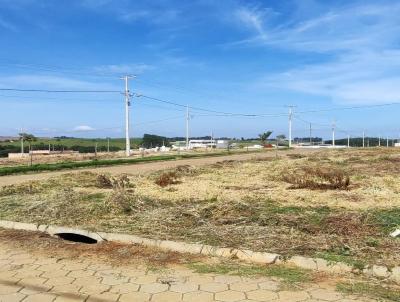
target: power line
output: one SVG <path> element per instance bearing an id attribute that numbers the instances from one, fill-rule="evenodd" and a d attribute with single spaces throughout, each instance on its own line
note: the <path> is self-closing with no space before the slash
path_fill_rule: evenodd
<path id="1" fill-rule="evenodd" d="M 220 111 L 212 110 L 204 108 L 191 106 L 188 106 L 190 109 L 200 111 L 213 113 L 220 114 L 220 116 L 233 116 L 254 117 L 259 117 L 278 116 L 287 116 L 287 113 L 269 114 L 253 114 L 237 113 Z M 164 103 L 180 107 L 187 108 L 187 105 L 180 104 L 175 102 L 158 98 L 152 97 L 145 95 L 138 95 L 141 97 L 155 101 Z"/>
<path id="2" fill-rule="evenodd" d="M 32 64 L 10 63 L 0 63 L 0 66 L 13 67 L 19 69 L 36 70 L 34 71 L 48 72 L 58 74 L 76 75 L 81 76 L 94 77 L 111 78 L 116 79 L 116 72 L 112 73 L 112 72 L 107 73 L 105 72 L 101 72 L 95 69 L 92 70 L 88 69 L 84 70 L 75 68 L 66 68 L 58 66 L 52 66 L 39 64 L 39 65 Z"/>
<path id="3" fill-rule="evenodd" d="M 117 129 L 122 131 L 124 127 L 118 126 L 114 126 L 116 127 L 97 128 L 84 130 L 58 129 L 46 129 L 48 130 L 41 129 L 37 129 L 33 128 L 25 129 L 36 133 L 45 133 L 54 132 L 69 133 L 90 132 L 96 132 L 106 130 L 112 130 Z M 181 119 L 183 115 L 178 115 L 180 116 L 175 116 L 162 119 L 149 121 L 138 123 L 132 123 L 132 125 L 136 126 L 140 126 L 149 124 L 153 124 L 166 121 L 177 119 Z"/>
<path id="4" fill-rule="evenodd" d="M 383 107 L 387 106 L 400 105 L 400 102 L 390 102 L 392 103 L 387 103 L 371 105 L 361 105 L 357 106 L 341 107 L 332 108 L 313 110 L 299 111 L 296 113 L 315 113 L 322 112 L 335 111 L 346 110 L 361 109 L 368 108 Z"/>
<path id="5" fill-rule="evenodd" d="M 61 90 L 39 89 L 29 89 L 7 88 L 0 88 L 0 91 L 30 92 L 58 93 L 124 93 L 118 90 Z M 400 105 L 400 102 L 392 102 L 390 103 L 379 104 L 371 105 L 364 105 L 344 107 L 328 108 L 325 109 L 311 110 L 296 111 L 297 114 L 310 113 L 327 112 L 332 111 L 349 110 L 369 108 L 383 107 L 387 106 Z M 222 114 L 226 115 L 249 116 L 270 116 L 271 114 L 258 114 L 236 113 L 219 111 L 207 109 L 199 107 L 189 106 L 193 110 L 197 110 L 202 111 Z M 161 102 L 172 105 L 181 107 L 186 108 L 186 105 L 181 104 L 174 102 L 166 100 L 145 95 L 139 95 L 145 98 L 155 101 Z M 288 113 L 280 113 L 271 115 L 280 115 L 284 116 Z"/>
<path id="6" fill-rule="evenodd" d="M 326 124 L 322 124 L 313 122 L 306 120 L 305 120 L 301 118 L 296 115 L 294 115 L 294 118 L 298 120 L 307 124 L 311 124 L 324 127 L 331 127 L 331 125 Z"/>
<path id="7" fill-rule="evenodd" d="M 81 101 L 96 102 L 100 102 L 117 101 L 114 99 L 82 99 L 78 98 L 74 99 L 56 98 L 57 97 L 30 96 L 12 95 L 8 95 L 0 94 L 0 98 L 5 98 L 24 99 L 32 99 L 36 101 L 50 100 L 51 101 L 66 101 L 70 102 Z"/>
<path id="8" fill-rule="evenodd" d="M 6 91 L 25 92 L 34 92 L 53 93 L 122 93 L 121 91 L 113 90 L 57 90 L 37 89 L 26 89 L 8 88 L 0 88 L 0 91 Z"/>

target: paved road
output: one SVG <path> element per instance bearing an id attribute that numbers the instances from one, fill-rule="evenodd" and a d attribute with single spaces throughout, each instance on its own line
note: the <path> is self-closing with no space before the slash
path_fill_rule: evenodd
<path id="1" fill-rule="evenodd" d="M 178 267 L 172 270 L 164 271 L 150 271 L 139 265 L 119 267 L 112 267 L 106 263 L 98 261 L 48 257 L 44 255 L 34 256 L 22 249 L 10 248 L 0 242 L 0 301 L 5 302 L 22 301 L 27 302 L 68 301 L 107 302 L 105 301 L 133 302 L 149 301 L 158 302 L 191 301 L 189 302 L 228 301 L 254 302 L 259 301 L 299 301 L 314 302 L 323 301 L 358 302 L 373 301 L 366 298 L 346 297 L 334 290 L 332 285 L 322 284 L 313 284 L 297 290 L 280 289 L 282 284 L 278 281 L 270 278 L 258 278 L 254 279 L 236 276 L 208 274 L 197 274 L 183 267 Z"/>
<path id="2" fill-rule="evenodd" d="M 225 160 L 244 160 L 254 158 L 266 158 L 275 157 L 275 150 L 263 153 L 252 153 L 246 154 L 246 153 L 223 156 L 198 158 L 192 159 L 185 159 L 173 161 L 164 161 L 152 162 L 129 165 L 124 165 L 104 167 L 97 168 L 79 169 L 79 171 L 90 171 L 102 173 L 121 174 L 121 173 L 134 174 L 141 174 L 154 171 L 171 168 L 181 165 L 191 165 L 198 166 L 216 163 Z M 66 171 L 47 172 L 31 174 L 0 176 L 0 186 L 22 183 L 22 182 L 34 180 L 43 180 L 55 176 L 61 175 L 67 173 L 78 170 L 64 170 Z M 310 150 L 305 149 L 301 150 L 278 151 L 280 156 L 290 153 L 304 153 L 315 152 L 315 150 Z"/>

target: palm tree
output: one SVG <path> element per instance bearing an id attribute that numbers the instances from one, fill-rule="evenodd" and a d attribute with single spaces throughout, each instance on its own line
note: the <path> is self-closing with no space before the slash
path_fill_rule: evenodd
<path id="1" fill-rule="evenodd" d="M 272 133 L 272 131 L 268 131 L 266 132 L 265 132 L 261 134 L 259 134 L 259 137 L 262 145 L 265 145 L 266 140 L 267 140 Z"/>

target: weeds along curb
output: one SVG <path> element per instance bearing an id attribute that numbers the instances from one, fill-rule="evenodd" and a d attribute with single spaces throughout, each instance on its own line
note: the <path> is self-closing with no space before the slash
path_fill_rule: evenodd
<path id="1" fill-rule="evenodd" d="M 285 258 L 278 254 L 263 252 L 256 252 L 249 250 L 241 250 L 233 248 L 224 248 L 207 245 L 145 238 L 134 235 L 100 232 L 92 232 L 84 230 L 65 227 L 8 221 L 0 220 L 0 228 L 19 230 L 44 232 L 53 236 L 60 233 L 71 233 L 86 236 L 94 239 L 98 241 L 108 241 L 125 243 L 130 244 L 140 244 L 145 246 L 161 248 L 162 249 L 183 253 L 197 254 L 242 260 L 248 262 L 260 264 L 290 264 L 305 269 L 336 274 L 353 273 L 357 273 L 393 281 L 400 284 L 400 265 L 390 269 L 385 266 L 380 266 L 376 265 L 368 266 L 362 270 L 353 267 L 347 264 L 339 262 L 332 262 L 319 258 L 312 258 L 300 256 L 294 256 L 290 258 Z"/>

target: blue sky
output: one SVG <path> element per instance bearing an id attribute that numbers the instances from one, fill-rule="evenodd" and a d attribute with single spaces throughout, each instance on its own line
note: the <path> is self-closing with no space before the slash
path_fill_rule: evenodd
<path id="1" fill-rule="evenodd" d="M 383 104 L 400 101 L 400 44 L 400 1 L 329 1 L 303 0 L 269 1 L 204 0 L 182 1 L 74 0 L 68 1 L 0 0 L 0 88 L 71 90 L 123 90 L 123 82 L 118 78 L 124 74 L 136 74 L 137 78 L 131 81 L 132 92 L 178 103 L 218 111 L 238 113 L 266 114 L 262 117 L 224 116 L 191 110 L 191 135 L 207 135 L 213 132 L 216 136 L 253 137 L 264 130 L 273 130 L 275 134 L 287 134 L 287 104 L 295 105 L 297 112 L 329 108 Z M 0 135 L 16 134 L 20 128 L 41 136 L 62 135 L 92 137 L 123 136 L 124 111 L 123 96 L 119 94 L 60 94 L 0 91 Z M 308 136 L 309 120 L 313 125 L 313 135 L 330 137 L 330 125 L 335 119 L 340 130 L 337 136 L 344 137 L 348 131 L 353 136 L 361 135 L 363 128 L 371 135 L 399 136 L 398 118 L 400 105 L 353 110 L 312 113 L 297 113 L 294 125 L 294 136 Z M 185 135 L 184 109 L 140 97 L 133 99 L 132 114 L 132 136 L 152 133 L 170 136 Z"/>

